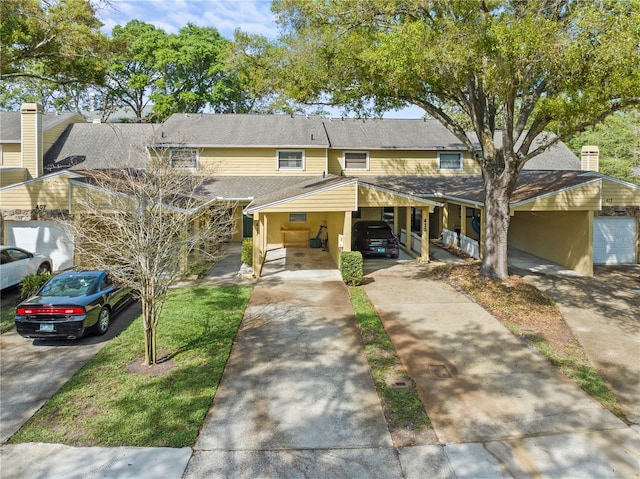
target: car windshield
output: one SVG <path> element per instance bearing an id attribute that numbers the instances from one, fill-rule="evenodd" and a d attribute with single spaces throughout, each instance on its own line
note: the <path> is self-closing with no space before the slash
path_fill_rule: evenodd
<path id="1" fill-rule="evenodd" d="M 92 288 L 97 279 L 97 276 L 87 275 L 79 275 L 77 276 L 55 277 L 48 281 L 38 295 L 45 296 L 68 296 L 70 297 L 86 295 Z"/>

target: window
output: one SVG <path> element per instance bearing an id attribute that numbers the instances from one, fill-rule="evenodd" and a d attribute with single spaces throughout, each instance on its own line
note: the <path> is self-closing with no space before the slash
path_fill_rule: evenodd
<path id="1" fill-rule="evenodd" d="M 198 167 L 198 150 L 193 148 L 176 148 L 169 151 L 170 164 L 171 168 L 180 169 L 193 169 Z"/>
<path id="2" fill-rule="evenodd" d="M 438 169 L 445 170 L 463 170 L 462 159 L 462 153 L 438 153 Z"/>
<path id="3" fill-rule="evenodd" d="M 368 170 L 368 164 L 369 156 L 368 152 L 344 152 L 343 156 L 344 160 L 343 162 L 345 170 L 349 169 Z"/>
<path id="4" fill-rule="evenodd" d="M 299 151 L 283 150 L 277 152 L 277 159 L 278 163 L 277 166 L 278 170 L 285 169 L 304 170 L 304 151 Z"/>
<path id="5" fill-rule="evenodd" d="M 289 214 L 289 222 L 294 223 L 305 223 L 307 220 L 307 214 L 305 213 L 293 213 L 293 212 Z"/>

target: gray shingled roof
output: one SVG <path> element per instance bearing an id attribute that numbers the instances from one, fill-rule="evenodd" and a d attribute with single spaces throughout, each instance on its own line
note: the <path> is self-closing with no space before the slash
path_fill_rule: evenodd
<path id="1" fill-rule="evenodd" d="M 175 114 L 162 125 L 140 124 L 74 124 L 67 130 L 45 156 L 45 171 L 54 171 L 83 161 L 82 169 L 103 168 L 113 164 L 114 158 L 130 158 L 147 143 L 170 145 L 183 144 L 202 147 L 210 146 L 225 147 L 273 147 L 277 148 L 328 147 L 348 149 L 367 149 L 464 150 L 462 143 L 436 120 L 357 119 L 323 119 L 316 117 L 269 115 L 193 115 Z M 580 170 L 580 161 L 564 144 L 560 143 L 524 165 L 526 170 Z M 499 145 L 500 134 L 496 139 Z"/>
<path id="2" fill-rule="evenodd" d="M 0 114 L 0 142 L 21 142 L 21 113 L 18 111 L 2 111 Z M 76 115 L 76 113 L 44 113 L 42 116 L 42 120 L 43 130 L 45 131 L 55 125 Z"/>
<path id="3" fill-rule="evenodd" d="M 326 147 L 346 149 L 377 149 L 450 150 L 465 151 L 466 146 L 437 120 L 420 119 L 324 119 L 317 117 L 270 115 L 223 115 L 175 114 L 164 123 L 162 142 L 170 144 L 184 144 L 196 146 L 220 146 L 241 147 L 246 146 L 285 147 Z M 559 143 L 527 163 L 525 169 L 550 169 L 561 170 L 580 169 L 580 161 L 563 143 Z M 499 131 L 496 135 L 496 144 L 501 145 L 501 135 Z M 470 138 L 477 144 L 475 134 L 469 133 Z"/>
<path id="4" fill-rule="evenodd" d="M 563 143 L 561 142 L 554 145 L 527 162 L 524 167 L 525 170 L 581 170 L 581 160 Z M 532 149 L 538 148 L 544 136 L 551 133 L 544 133 L 533 140 Z M 502 146 L 502 132 L 496 132 L 495 141 L 498 147 Z M 477 141 L 475 134 L 470 134 L 473 139 Z M 520 139 L 515 145 L 518 146 L 522 143 Z"/>
<path id="5" fill-rule="evenodd" d="M 524 170 L 581 170 L 581 160 L 563 143 L 557 143 L 546 151 L 528 161 L 524 166 Z"/>
<path id="6" fill-rule="evenodd" d="M 432 177 L 410 176 L 388 176 L 372 177 L 364 176 L 359 178 L 359 182 L 419 197 L 428 198 L 449 197 L 480 204 L 484 203 L 484 184 L 481 176 L 462 176 Z M 518 203 L 559 191 L 564 189 L 582 185 L 597 179 L 594 175 L 579 171 L 569 171 L 552 170 L 548 171 L 521 171 L 516 186 L 511 198 L 511 204 Z"/>
<path id="7" fill-rule="evenodd" d="M 20 112 L 0 112 L 0 142 L 20 142 L 21 138 L 21 129 Z"/>
<path id="8" fill-rule="evenodd" d="M 44 171 L 48 173 L 67 168 L 78 170 L 102 169 L 117 166 L 144 167 L 146 163 L 145 145 L 153 141 L 158 125 L 150 124 L 106 124 L 75 123 L 68 126 L 62 135 L 47 152 L 44 157 Z"/>
<path id="9" fill-rule="evenodd" d="M 321 118 L 314 117 L 276 115 L 230 114 L 173 114 L 163 125 L 162 131 L 163 135 L 160 141 L 164 144 L 183 144 L 191 146 L 268 147 L 327 147 L 329 143 Z"/>
<path id="10" fill-rule="evenodd" d="M 435 120 L 423 119 L 414 120 L 406 119 L 326 119 L 324 122 L 330 142 L 332 148 L 355 149 L 405 149 L 428 150 L 466 150 L 465 145 L 439 122 Z"/>
<path id="11" fill-rule="evenodd" d="M 252 199 L 271 194 L 278 191 L 287 190 L 294 186 L 316 179 L 318 177 L 304 176 L 216 176 L 206 180 L 197 193 L 202 193 L 214 197 L 231 200 Z"/>

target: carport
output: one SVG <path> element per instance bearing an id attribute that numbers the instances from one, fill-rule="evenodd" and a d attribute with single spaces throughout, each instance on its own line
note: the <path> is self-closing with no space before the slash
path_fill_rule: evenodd
<path id="1" fill-rule="evenodd" d="M 291 187 L 255 199 L 242 212 L 253 219 L 253 271 L 256 276 L 260 276 L 267 252 L 273 249 L 285 247 L 303 247 L 320 246 L 314 241 L 316 237 L 326 235 L 328 251 L 335 265 L 339 264 L 339 251 L 348 250 L 351 240 L 351 213 L 357 210 L 357 178 L 329 176 L 320 178 L 307 179 Z"/>
<path id="2" fill-rule="evenodd" d="M 509 246 L 561 265 L 587 276 L 593 275 L 594 245 L 599 244 L 593 229 L 615 220 L 601 219 L 606 215 L 622 218 L 610 228 L 609 240 L 618 251 L 622 247 L 621 258 L 633 257 L 633 262 L 637 262 L 638 227 L 637 222 L 640 209 L 640 187 L 606 177 L 595 172 L 550 170 L 528 170 L 521 172 L 510 202 L 511 219 L 508 238 Z M 400 212 L 394 209 L 394 224 L 402 229 L 410 224 L 412 233 L 416 231 L 415 210 L 421 211 L 422 222 L 431 213 L 430 224 L 420 225 L 419 230 L 463 250 L 476 258 L 481 258 L 484 240 L 484 185 L 481 176 L 452 176 L 430 177 L 390 176 L 371 177 L 360 177 L 359 190 L 360 194 L 359 205 L 378 207 L 394 204 L 407 209 Z M 630 255 L 628 243 L 632 243 L 635 253 Z M 415 243 L 404 238 L 412 251 Z"/>
<path id="3" fill-rule="evenodd" d="M 327 176 L 327 177 L 306 180 L 292 187 L 255 199 L 242 212 L 253 219 L 254 274 L 260 277 L 267 251 L 278 248 L 295 247 L 318 247 L 316 237 L 326 235 L 328 252 L 334 263 L 338 265 L 340 251 L 351 251 L 352 240 L 351 235 L 353 223 L 361 219 L 387 220 L 391 224 L 407 250 L 412 256 L 427 261 L 429 257 L 429 216 L 440 203 L 374 185 L 356 177 Z M 423 218 L 416 224 L 415 216 Z"/>
<path id="4" fill-rule="evenodd" d="M 413 257 L 425 262 L 429 262 L 429 244 L 431 221 L 430 219 L 436 208 L 444 204 L 432 200 L 399 192 L 389 188 L 368 182 L 368 178 L 361 178 L 358 188 L 358 210 L 354 222 L 359 219 L 374 220 L 385 220 L 393 224 L 394 233 L 398 236 L 407 253 Z"/>

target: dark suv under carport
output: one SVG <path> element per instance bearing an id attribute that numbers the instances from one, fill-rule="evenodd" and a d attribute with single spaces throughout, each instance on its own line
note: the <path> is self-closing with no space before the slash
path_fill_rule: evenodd
<path id="1" fill-rule="evenodd" d="M 383 221 L 358 221 L 353 225 L 352 236 L 353 241 L 352 248 L 355 251 L 360 251 L 363 256 L 388 256 L 392 258 L 398 258 L 399 254 L 399 242 L 398 238 L 393 232 L 389 224 Z"/>

